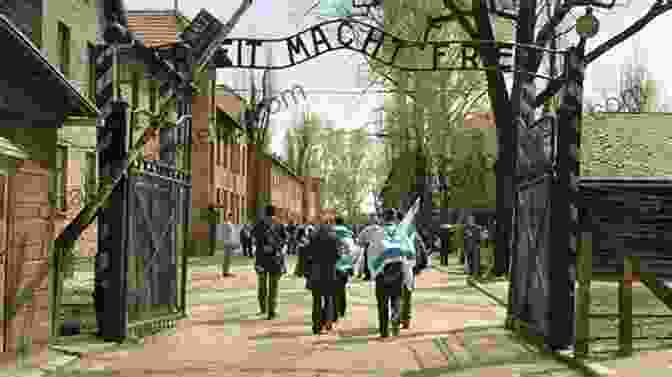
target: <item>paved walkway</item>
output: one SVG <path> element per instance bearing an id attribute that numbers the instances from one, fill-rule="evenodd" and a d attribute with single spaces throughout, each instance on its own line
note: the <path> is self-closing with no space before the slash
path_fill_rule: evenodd
<path id="1" fill-rule="evenodd" d="M 425 272 L 419 277 L 414 298 L 414 316 L 411 329 L 386 340 L 378 340 L 375 302 L 372 286 L 365 282 L 355 282 L 349 290 L 349 304 L 347 316 L 332 334 L 315 336 L 310 333 L 310 294 L 303 288 L 305 280 L 288 277 L 281 281 L 278 319 L 269 321 L 257 316 L 255 277 L 251 267 L 235 268 L 236 277 L 218 280 L 216 268 L 201 268 L 192 272 L 191 317 L 181 322 L 172 334 L 149 337 L 143 346 L 130 350 L 84 354 L 79 364 L 65 375 L 115 376 L 132 377 L 148 376 L 217 377 L 278 376 L 296 377 L 359 376 L 486 376 L 577 376 L 581 374 L 556 361 L 538 354 L 530 347 L 518 342 L 502 326 L 505 312 L 489 298 L 466 284 L 464 276 L 455 268 L 443 267 Z"/>

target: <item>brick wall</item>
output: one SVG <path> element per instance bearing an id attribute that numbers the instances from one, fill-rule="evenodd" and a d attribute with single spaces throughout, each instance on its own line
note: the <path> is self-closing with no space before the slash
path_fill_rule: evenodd
<path id="1" fill-rule="evenodd" d="M 8 234 L 7 299 L 13 300 L 18 292 L 26 288 L 31 288 L 33 292 L 33 299 L 25 305 L 18 306 L 16 317 L 8 323 L 6 340 L 8 351 L 15 351 L 20 336 L 30 336 L 34 345 L 43 345 L 47 343 L 49 335 L 48 251 L 51 236 L 53 232 L 52 211 L 48 201 L 49 185 L 49 172 L 48 161 L 28 161 L 19 162 L 16 172 L 9 180 L 9 203 Z"/>
<path id="2" fill-rule="evenodd" d="M 191 198 L 193 211 L 192 226 L 192 236 L 194 240 L 201 241 L 207 241 L 209 233 L 208 228 L 208 224 L 202 217 L 203 212 L 213 200 L 213 195 L 211 181 L 213 174 L 214 162 L 211 157 L 211 152 L 213 144 L 208 143 L 208 114 L 209 104 L 208 97 L 204 96 L 194 96 L 192 106 L 192 133 L 193 137 L 192 152 L 192 194 Z"/>

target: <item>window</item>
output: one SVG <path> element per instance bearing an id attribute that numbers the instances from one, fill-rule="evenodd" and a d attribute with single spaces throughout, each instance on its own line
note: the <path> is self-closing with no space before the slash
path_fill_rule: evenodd
<path id="1" fill-rule="evenodd" d="M 135 71 L 131 73 L 131 84 L 130 82 L 131 90 L 131 109 L 138 109 L 140 102 L 140 76 L 139 72 Z M 131 112 L 130 117 L 130 123 L 133 129 L 138 125 L 138 118 L 135 113 Z"/>
<path id="2" fill-rule="evenodd" d="M 158 85 L 156 81 L 152 80 L 150 81 L 149 98 L 149 108 L 150 112 L 154 113 L 155 112 L 157 108 L 158 90 Z"/>
<path id="3" fill-rule="evenodd" d="M 229 169 L 230 168 L 229 153 L 228 149 L 228 144 L 224 143 L 222 143 L 222 163 L 225 169 Z"/>
<path id="4" fill-rule="evenodd" d="M 95 194 L 96 188 L 96 179 L 97 175 L 96 162 L 96 152 L 86 152 L 86 168 L 84 178 L 85 179 L 84 186 L 85 197 L 84 200 L 88 203 L 92 199 Z"/>
<path id="5" fill-rule="evenodd" d="M 223 147 L 223 143 L 222 139 L 218 139 L 216 146 L 216 150 L 217 154 L 216 158 L 217 160 L 217 165 L 219 166 L 223 166 L 223 151 L 222 153 Z"/>
<path id="6" fill-rule="evenodd" d="M 96 64 L 95 60 L 96 56 L 95 57 L 96 50 L 94 45 L 87 41 L 88 61 L 88 95 L 91 100 L 95 102 L 96 98 Z"/>
<path id="7" fill-rule="evenodd" d="M 70 30 L 68 26 L 61 22 L 58 22 L 58 32 L 59 54 L 59 67 L 62 73 L 65 77 L 69 77 L 70 73 L 70 61 L 71 49 Z"/>
<path id="8" fill-rule="evenodd" d="M 8 180 L 6 175 L 0 175 L 0 254 L 6 250 L 7 244 L 7 215 L 8 195 L 7 184 Z M 0 282 L 1 285 L 4 282 Z"/>
<path id="9" fill-rule="evenodd" d="M 56 153 L 56 169 L 55 173 L 56 195 L 56 209 L 63 210 L 67 209 L 66 190 L 66 181 L 67 151 L 67 147 L 63 146 L 57 146 Z"/>

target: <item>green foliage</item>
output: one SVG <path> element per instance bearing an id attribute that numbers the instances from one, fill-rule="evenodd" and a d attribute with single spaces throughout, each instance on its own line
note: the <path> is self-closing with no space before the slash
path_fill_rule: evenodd
<path id="1" fill-rule="evenodd" d="M 316 150 L 318 146 L 319 138 L 323 130 L 319 116 L 315 113 L 304 113 L 302 121 L 297 127 L 288 129 L 286 136 L 286 141 L 287 165 L 299 176 L 311 176 L 315 170 L 315 164 Z"/>
<path id="2" fill-rule="evenodd" d="M 389 89 L 398 91 L 387 98 L 384 105 L 385 121 L 382 132 L 388 135 L 384 140 L 387 149 L 382 156 L 386 161 L 380 165 L 383 176 L 378 178 L 378 182 L 385 181 L 392 167 L 399 167 L 398 161 L 407 160 L 403 155 L 420 150 L 427 162 L 424 171 L 415 172 L 427 175 L 447 175 L 452 168 L 451 164 L 460 159 L 453 156 L 454 136 L 461 126 L 465 113 L 472 111 L 487 111 L 486 89 L 487 85 L 483 72 L 468 71 L 402 72 L 373 61 L 368 61 L 373 80 L 382 80 Z M 405 39 L 418 40 L 418 30 L 423 31 L 427 28 L 428 17 L 441 14 L 444 8 L 441 3 L 391 1 L 384 4 L 385 19 L 384 25 L 387 32 Z M 432 30 L 428 40 L 464 40 L 469 38 L 455 21 Z M 396 197 L 410 189 L 409 181 L 414 181 L 413 176 L 393 174 L 394 178 L 390 180 L 388 194 Z M 457 48 L 444 55 L 445 64 L 458 65 L 460 57 Z M 422 56 L 405 56 L 400 52 L 397 58 L 400 62 L 416 59 L 431 59 L 429 48 Z M 509 40 L 513 28 L 505 22 L 497 27 L 502 33 L 501 40 Z M 392 44 L 383 46 L 381 54 L 392 54 L 396 52 Z M 468 1 L 461 5 L 469 8 Z"/>
<path id="3" fill-rule="evenodd" d="M 361 207 L 368 195 L 372 190 L 374 181 L 370 172 L 374 167 L 376 156 L 372 153 L 375 149 L 371 147 L 366 130 L 358 129 L 350 131 L 342 129 L 323 129 L 316 150 L 315 158 L 317 175 L 324 179 L 321 191 L 322 208 L 334 208 L 346 218 L 354 218 L 361 215 Z"/>
<path id="4" fill-rule="evenodd" d="M 446 205 L 456 208 L 493 208 L 495 204 L 495 192 L 496 178 L 494 173 L 493 166 L 496 156 L 495 129 L 464 129 L 456 133 L 453 142 L 454 158 L 451 162 L 451 168 L 448 173 L 450 202 Z"/>

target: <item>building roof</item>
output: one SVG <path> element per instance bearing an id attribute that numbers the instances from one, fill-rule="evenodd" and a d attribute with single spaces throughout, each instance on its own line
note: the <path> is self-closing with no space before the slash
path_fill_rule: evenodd
<path id="1" fill-rule="evenodd" d="M 495 119 L 493 113 L 489 112 L 471 112 L 465 114 L 464 119 L 464 128 L 496 128 Z"/>
<path id="2" fill-rule="evenodd" d="M 0 42 L 5 47 L 4 51 L 14 58 L 13 63 L 19 68 L 11 72 L 12 77 L 26 83 L 38 79 L 43 89 L 55 89 L 57 94 L 65 96 L 67 108 L 62 109 L 65 115 L 93 118 L 100 116 L 100 110 L 53 65 L 42 55 L 40 51 L 26 35 L 17 27 L 15 23 L 4 15 L 0 15 Z M 28 94 L 42 94 L 51 92 L 36 90 Z M 36 87 L 32 85 L 26 85 L 24 89 L 29 90 Z M 50 101 L 47 97 L 46 101 Z"/>
<path id="3" fill-rule="evenodd" d="M 178 20 L 181 15 L 173 10 L 128 10 L 128 28 L 148 47 L 153 47 L 175 43 L 179 40 L 178 35 L 180 31 Z"/>

